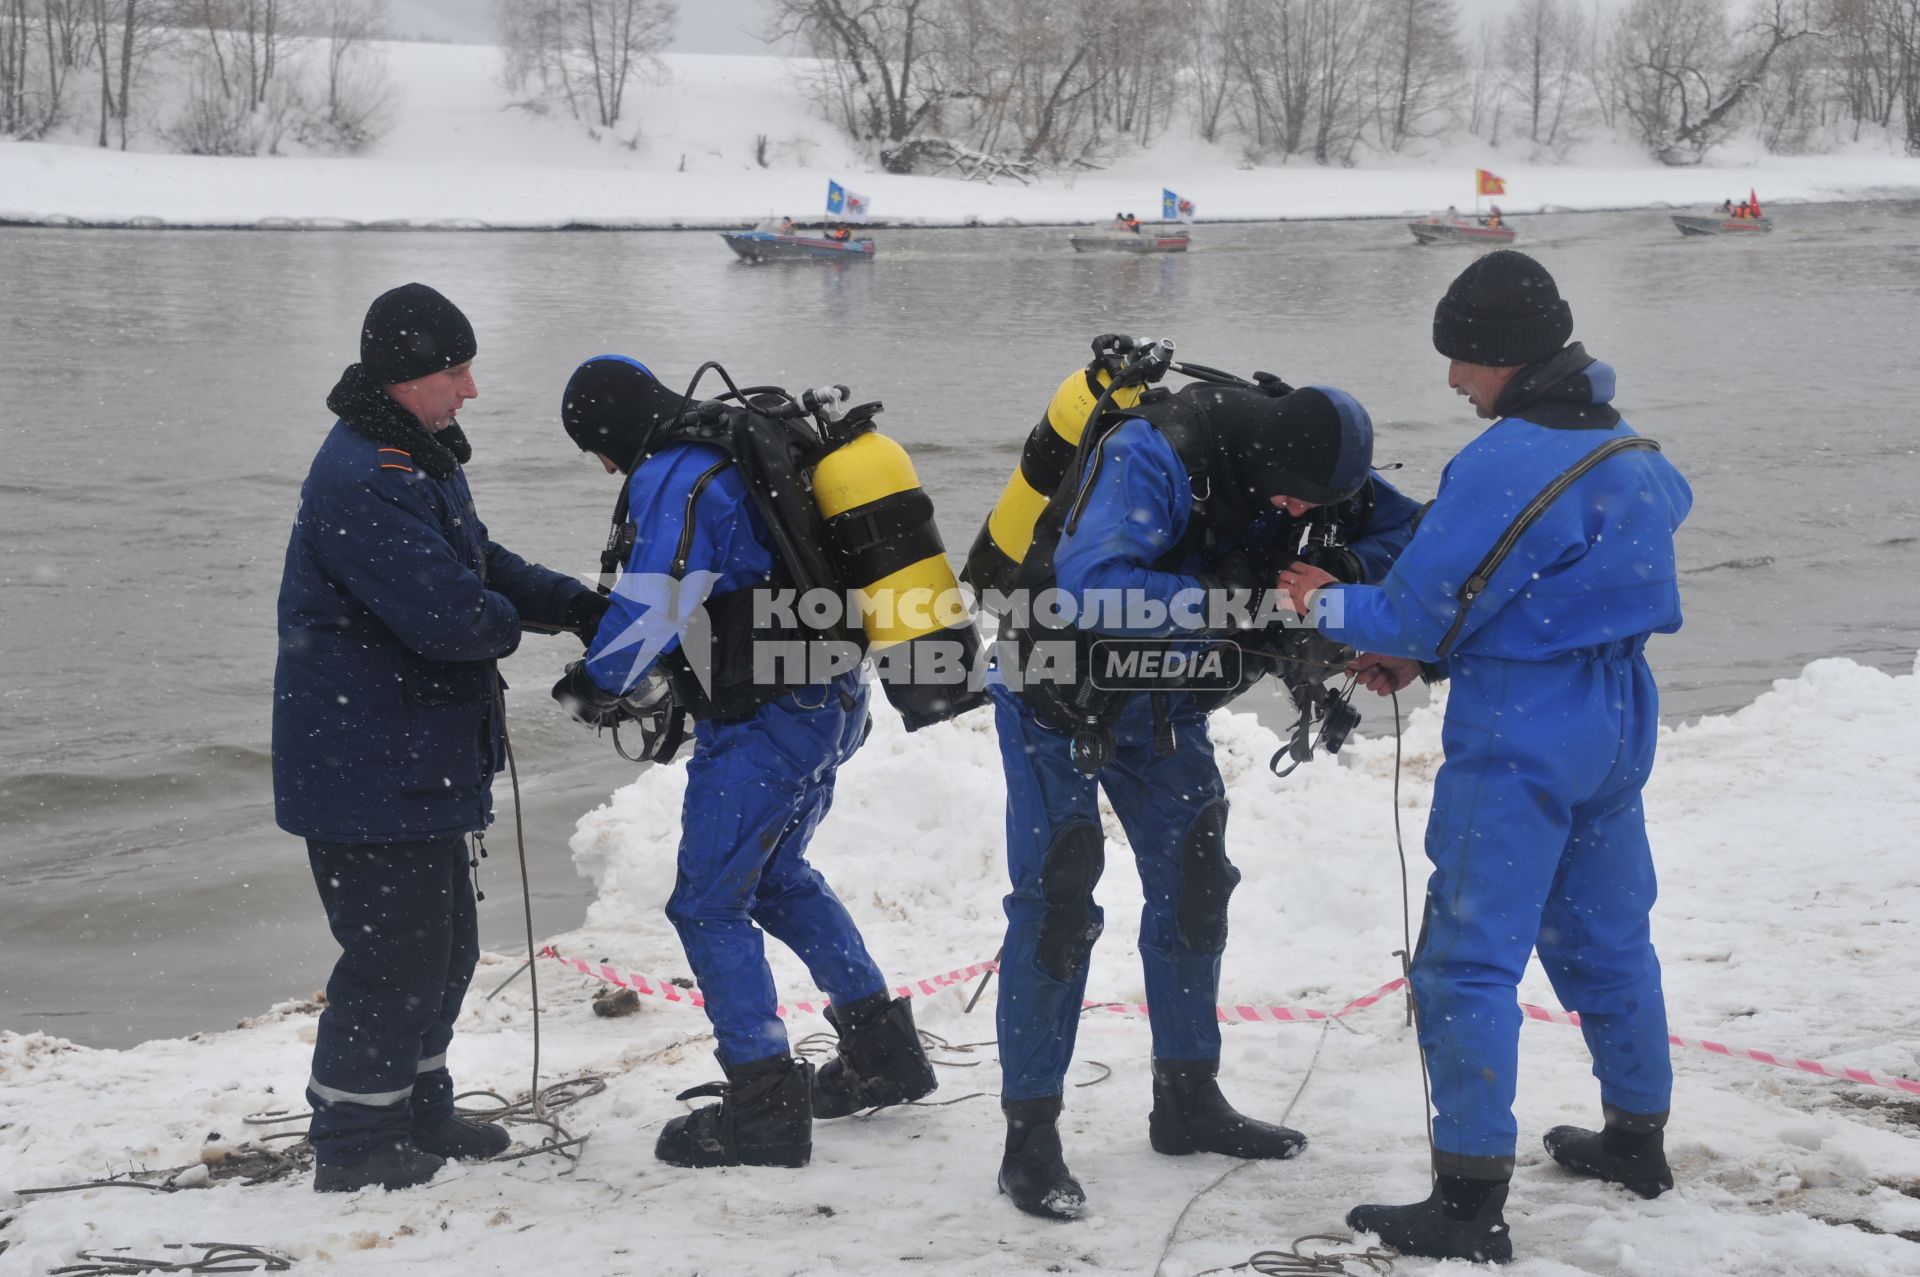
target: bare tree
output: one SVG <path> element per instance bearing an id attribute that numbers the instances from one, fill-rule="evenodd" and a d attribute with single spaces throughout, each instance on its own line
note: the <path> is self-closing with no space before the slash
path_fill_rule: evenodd
<path id="1" fill-rule="evenodd" d="M 1636 0 L 1616 21 L 1610 41 L 1609 59 L 1615 63 L 1621 108 L 1653 153 L 1667 163 L 1695 163 L 1730 131 L 1743 104 L 1765 76 L 1773 57 L 1795 42 L 1815 35 L 1805 0 L 1760 0 L 1736 48 L 1729 39 L 1722 0 Z"/>
<path id="2" fill-rule="evenodd" d="M 1464 62 L 1457 39 L 1457 14 L 1453 0 L 1375 0 L 1368 36 L 1375 51 L 1367 63 L 1373 68 L 1373 112 L 1380 145 L 1390 151 L 1400 151 L 1410 140 L 1434 136 L 1450 123 L 1463 86 Z"/>
<path id="3" fill-rule="evenodd" d="M 564 100 L 576 118 L 589 118 L 602 127 L 613 128 L 623 116 L 626 92 L 634 80 L 659 68 L 658 56 L 671 39 L 678 12 L 674 0 L 494 0 L 505 51 L 504 78 L 513 91 L 535 90 L 540 96 Z"/>
<path id="4" fill-rule="evenodd" d="M 384 61 L 369 45 L 383 34 L 387 19 L 387 0 L 320 0 L 315 33 L 326 39 L 326 120 L 340 148 L 355 151 L 385 131 L 399 94 L 386 72 Z"/>
<path id="5" fill-rule="evenodd" d="M 1225 46 L 1235 37 L 1230 25 L 1231 0 L 1184 0 L 1184 29 L 1187 39 L 1184 55 L 1191 118 L 1196 131 L 1207 143 L 1217 142 L 1239 90 Z"/>
<path id="6" fill-rule="evenodd" d="M 770 0 L 773 33 L 776 39 L 790 40 L 827 63 L 831 80 L 821 94 L 855 138 L 880 144 L 883 162 L 893 171 L 911 171 L 916 154 L 908 144 L 948 95 L 941 82 L 939 56 L 943 44 L 946 13 L 941 0 Z"/>
<path id="7" fill-rule="evenodd" d="M 1582 83 L 1581 62 L 1590 47 L 1586 18 L 1574 0 L 1523 0 L 1509 15 L 1501 32 L 1507 80 L 1532 142 L 1550 148 L 1560 146 L 1577 113 L 1576 97 Z"/>

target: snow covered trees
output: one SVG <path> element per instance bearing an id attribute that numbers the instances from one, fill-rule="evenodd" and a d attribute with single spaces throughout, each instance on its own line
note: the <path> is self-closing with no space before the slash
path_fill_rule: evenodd
<path id="1" fill-rule="evenodd" d="M 495 12 L 505 56 L 504 79 L 510 92 L 529 94 L 537 103 L 564 102 L 573 116 L 604 128 L 613 128 L 622 118 L 626 90 L 636 77 L 659 68 L 657 57 L 671 39 L 678 12 L 675 0 L 495 0 Z"/>

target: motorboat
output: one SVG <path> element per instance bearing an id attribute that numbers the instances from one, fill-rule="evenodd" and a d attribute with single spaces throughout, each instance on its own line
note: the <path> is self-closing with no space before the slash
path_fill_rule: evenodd
<path id="1" fill-rule="evenodd" d="M 1772 230 L 1771 222 L 1765 217 L 1733 217 L 1721 209 L 1707 214 L 1677 213 L 1671 214 L 1672 221 L 1683 236 L 1738 235 L 1768 233 Z"/>
<path id="2" fill-rule="evenodd" d="M 1504 222 L 1497 225 L 1489 225 L 1482 221 L 1436 216 L 1430 218 L 1415 220 L 1407 224 L 1416 242 L 1423 245 L 1438 243 L 1512 243 L 1516 237 L 1516 231 Z"/>
<path id="3" fill-rule="evenodd" d="M 781 231 L 771 226 L 763 225 L 750 231 L 722 232 L 722 238 L 742 260 L 753 263 L 782 260 L 871 260 L 875 250 L 874 240 L 865 236 L 845 240 Z"/>
<path id="4" fill-rule="evenodd" d="M 1109 252 L 1138 254 L 1187 252 L 1191 235 L 1185 227 L 1162 226 L 1154 228 L 1143 227 L 1139 231 L 1116 229 L 1074 231 L 1068 237 L 1075 252 Z"/>

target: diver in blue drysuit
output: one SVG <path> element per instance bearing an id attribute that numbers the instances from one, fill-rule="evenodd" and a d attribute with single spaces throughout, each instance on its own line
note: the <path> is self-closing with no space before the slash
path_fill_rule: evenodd
<path id="1" fill-rule="evenodd" d="M 555 689 L 556 698 L 584 721 L 642 729 L 651 757 L 664 762 L 678 745 L 680 710 L 693 716 L 695 751 L 689 759 L 677 880 L 666 907 L 702 993 L 729 1084 L 711 1091 L 723 1101 L 668 1123 L 656 1154 L 676 1165 L 804 1165 L 810 1153 L 810 1121 L 921 1097 L 936 1085 L 904 999 L 894 999 L 850 915 L 805 853 L 831 803 L 837 769 L 853 755 L 869 731 L 868 692 L 858 669 L 814 682 L 777 682 L 752 660 L 755 640 L 780 637 L 747 619 L 752 592 L 782 578 L 774 538 L 740 468 L 719 445 L 669 438 L 682 404 L 635 361 L 609 355 L 582 365 L 568 385 L 562 417 L 571 436 L 612 470 L 629 470 L 628 511 L 633 540 L 605 616 L 585 657 Z M 828 1017 L 841 1034 L 841 1053 L 818 1071 L 792 1058 L 763 948 L 763 932 L 792 948 L 832 1002 Z M 710 670 L 689 660 L 681 645 L 703 607 L 710 627 Z M 657 733 L 623 715 L 623 696 L 648 701 Z"/>
<path id="2" fill-rule="evenodd" d="M 1021 1210 L 1067 1219 L 1084 1209 L 1084 1195 L 1065 1167 L 1056 1129 L 1094 942 L 1104 922 L 1092 892 L 1104 866 L 1097 792 L 1104 789 L 1128 837 L 1145 891 L 1139 935 L 1154 1055 L 1153 1146 L 1163 1153 L 1213 1151 L 1246 1157 L 1288 1157 L 1305 1145 L 1300 1133 L 1245 1118 L 1228 1106 L 1215 1081 L 1221 1044 L 1215 1007 L 1229 896 L 1240 876 L 1226 855 L 1224 787 L 1207 732 L 1207 712 L 1226 698 L 1192 691 L 1136 692 L 1111 717 L 1112 759 L 1091 775 L 1076 767 L 1070 736 L 1048 707 L 1052 689 L 1028 683 L 1016 691 L 1005 668 L 991 685 L 1008 791 L 1008 927 L 1001 960 L 998 1027 L 1008 1139 L 999 1183 Z M 1084 468 L 1075 516 L 1062 521 L 1051 564 L 1019 580 L 1030 591 L 1056 587 L 1077 602 L 1077 612 L 1098 634 L 1170 640 L 1169 647 L 1195 649 L 1206 645 L 1174 609 L 1208 591 L 1255 586 L 1253 563 L 1270 563 L 1268 577 L 1296 555 L 1307 520 L 1327 514 L 1345 548 L 1332 551 L 1351 580 L 1378 580 L 1410 535 L 1417 506 L 1371 470 L 1372 425 L 1363 408 L 1343 391 L 1312 386 L 1278 398 L 1264 390 L 1200 392 L 1206 405 L 1197 424 L 1125 420 L 1099 442 Z M 1089 615 L 1089 607 L 1112 602 L 1166 612 L 1164 616 Z M 1044 559 L 1049 538 L 1044 517 L 1028 562 Z"/>
<path id="3" fill-rule="evenodd" d="M 1657 887 L 1640 797 L 1654 760 L 1658 692 L 1643 652 L 1648 637 L 1681 625 L 1673 539 L 1693 500 L 1685 479 L 1658 451 L 1635 447 L 1605 457 L 1551 500 L 1491 569 L 1481 566 L 1538 495 L 1597 448 L 1637 437 L 1611 406 L 1615 371 L 1569 342 L 1573 318 L 1547 271 L 1521 253 L 1497 252 L 1468 267 L 1437 308 L 1434 345 L 1453 361 L 1449 382 L 1494 423 L 1451 461 L 1417 534 L 1381 584 L 1340 586 L 1299 565 L 1282 577 L 1301 605 L 1318 586 L 1322 633 L 1358 648 L 1369 685 L 1382 692 L 1405 685 L 1420 662 L 1451 683 L 1426 848 L 1434 867 L 1411 980 L 1431 1079 L 1437 1185 L 1432 1199 L 1406 1207 L 1359 1207 L 1348 1220 L 1408 1254 L 1500 1260 L 1512 1253 L 1501 1210 L 1514 1163 L 1519 981 L 1535 949 L 1564 1006 L 1580 1014 L 1607 1120 L 1603 1133 L 1560 1127 L 1546 1137 L 1550 1153 L 1567 1167 L 1654 1196 L 1673 1183 L 1661 1147 L 1672 1087 L 1663 996 L 1648 920 Z M 1463 604 L 1463 582 L 1483 571 L 1484 585 Z"/>

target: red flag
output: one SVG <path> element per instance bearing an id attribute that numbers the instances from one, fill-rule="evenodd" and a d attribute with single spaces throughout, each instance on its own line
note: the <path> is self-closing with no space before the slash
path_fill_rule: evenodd
<path id="1" fill-rule="evenodd" d="M 1477 195 L 1483 196 L 1504 195 L 1505 191 L 1504 180 L 1489 171 L 1476 168 Z"/>
<path id="2" fill-rule="evenodd" d="M 1761 206 L 1754 188 L 1750 186 L 1749 199 L 1749 203 L 1751 210 L 1751 215 L 1755 218 L 1760 218 L 1762 215 Z"/>

